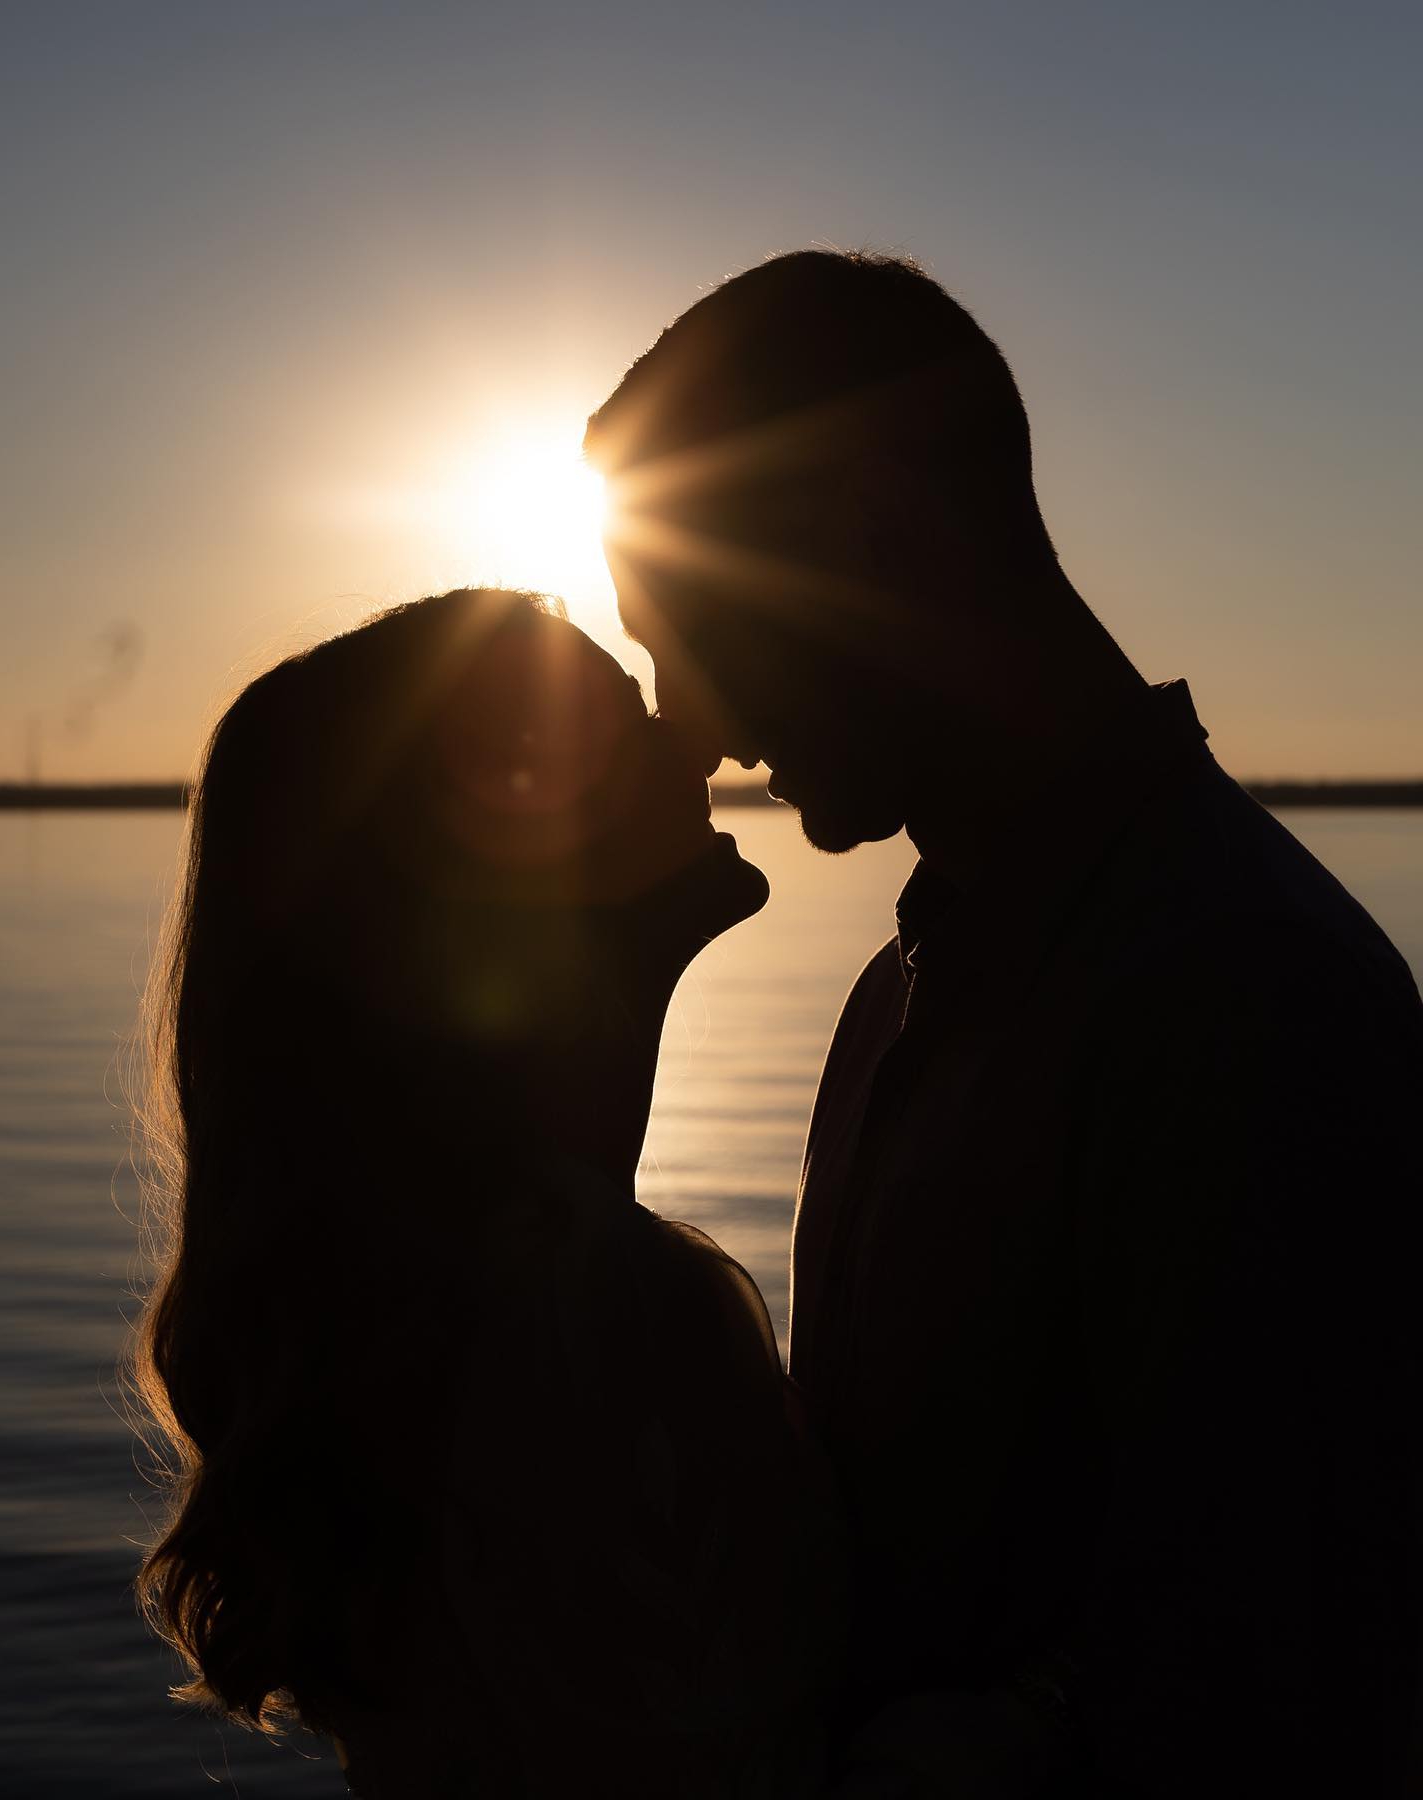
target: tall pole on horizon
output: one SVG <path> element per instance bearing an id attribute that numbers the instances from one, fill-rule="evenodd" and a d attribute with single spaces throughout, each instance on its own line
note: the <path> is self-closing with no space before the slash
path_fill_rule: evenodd
<path id="1" fill-rule="evenodd" d="M 41 778 L 43 723 L 40 715 L 30 714 L 25 721 L 24 740 L 24 756 L 25 778 L 29 785 L 37 787 Z"/>

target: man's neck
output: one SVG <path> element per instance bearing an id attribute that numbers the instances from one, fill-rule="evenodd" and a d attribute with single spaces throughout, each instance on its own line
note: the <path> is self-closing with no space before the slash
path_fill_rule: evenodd
<path id="1" fill-rule="evenodd" d="M 1030 821 L 1036 803 L 1057 778 L 1140 700 L 1148 686 L 1107 633 L 1071 591 L 1062 628 L 1026 637 L 1007 654 L 972 673 L 971 699 L 946 699 L 945 716 L 970 719 L 971 724 L 926 746 L 906 824 L 907 834 L 926 863 L 944 880 L 958 887 L 972 886 L 992 862 L 997 845 L 1019 820 Z"/>

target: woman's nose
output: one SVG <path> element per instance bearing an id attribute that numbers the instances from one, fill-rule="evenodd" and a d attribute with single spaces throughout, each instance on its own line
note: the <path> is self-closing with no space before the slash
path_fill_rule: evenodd
<path id="1" fill-rule="evenodd" d="M 648 721 L 653 732 L 654 754 L 660 767 L 673 775 L 677 782 L 704 792 L 706 781 L 720 761 L 720 753 L 715 753 L 712 770 L 707 768 L 707 753 L 695 734 L 677 720 L 667 718 L 659 712 Z"/>

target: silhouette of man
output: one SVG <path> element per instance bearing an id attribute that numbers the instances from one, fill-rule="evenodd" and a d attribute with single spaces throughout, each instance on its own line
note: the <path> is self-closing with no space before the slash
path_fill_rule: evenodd
<path id="1" fill-rule="evenodd" d="M 921 858 L 897 904 L 897 932 L 858 978 L 835 1031 L 812 1120 L 795 1227 L 790 1365 L 842 1483 L 857 1561 L 858 1589 L 837 1795 L 1396 1794 L 1406 1779 L 1420 1624 L 1420 1089 L 1423 1011 L 1407 968 L 1371 920 L 1293 838 L 1216 767 L 1183 681 L 1149 686 L 1060 569 L 1034 496 L 1027 420 L 1005 359 L 970 316 L 910 262 L 802 251 L 730 279 L 668 328 L 590 422 L 587 449 L 613 485 L 609 555 L 626 627 L 654 656 L 659 707 L 695 736 L 709 774 L 724 756 L 764 761 L 813 845 L 835 852 L 906 829 Z"/>

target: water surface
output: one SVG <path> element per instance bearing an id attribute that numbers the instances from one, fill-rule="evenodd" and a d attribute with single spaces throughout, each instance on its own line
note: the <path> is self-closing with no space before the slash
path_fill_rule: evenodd
<path id="1" fill-rule="evenodd" d="M 132 1306 L 137 1192 L 125 1157 L 128 1126 L 120 1069 L 179 840 L 177 814 L 0 814 L 0 1547 L 0 1791 L 26 1799 L 155 1800 L 217 1792 L 335 1799 L 345 1788 L 321 1744 L 273 1747 L 179 1714 L 164 1700 L 167 1660 L 144 1640 L 127 1589 L 146 1518 L 114 1371 Z M 772 904 L 711 948 L 682 982 L 669 1021 L 639 1194 L 650 1206 L 701 1225 L 751 1269 L 783 1331 L 790 1216 L 804 1132 L 825 1046 L 849 981 L 890 928 L 893 899 L 913 860 L 902 839 L 831 860 L 808 849 L 788 812 L 744 808 L 718 818 L 772 877 Z M 1423 972 L 1423 813 L 1298 812 L 1285 821 L 1379 919 L 1417 972 Z"/>

